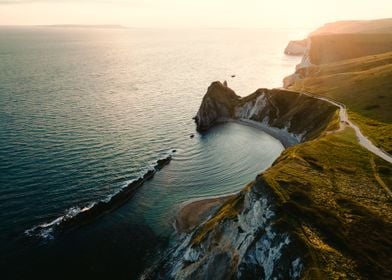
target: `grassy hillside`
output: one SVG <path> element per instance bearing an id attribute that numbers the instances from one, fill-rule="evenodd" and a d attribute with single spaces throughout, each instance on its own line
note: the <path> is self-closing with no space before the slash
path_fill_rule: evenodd
<path id="1" fill-rule="evenodd" d="M 262 175 L 265 180 L 279 196 L 282 203 L 282 207 L 290 220 L 298 225 L 300 234 L 307 242 L 313 262 L 308 279 L 337 279 L 358 278 L 357 273 L 367 279 L 386 279 L 392 275 L 392 259 L 388 248 L 392 248 L 392 242 L 389 238 L 392 234 L 392 208 L 390 190 L 392 183 L 392 166 L 380 159 L 373 156 L 357 144 L 356 138 L 352 129 L 347 129 L 342 132 L 331 134 L 303 144 L 287 149 L 271 168 Z"/>
<path id="2" fill-rule="evenodd" d="M 316 65 L 338 61 L 345 59 L 350 59 L 370 55 L 384 53 L 392 50 L 392 33 L 388 34 L 384 33 L 371 33 L 367 34 L 342 34 L 320 35 L 311 37 L 310 59 L 312 63 Z"/>
<path id="3" fill-rule="evenodd" d="M 354 130 L 350 127 L 337 131 L 339 120 L 337 114 L 329 120 L 326 131 L 316 135 L 315 139 L 287 148 L 270 168 L 245 187 L 242 192 L 225 203 L 210 220 L 201 226 L 194 236 L 193 243 L 197 244 L 216 228 L 219 234 L 218 225 L 227 219 L 235 220 L 244 205 L 243 197 L 245 192 L 266 188 L 273 194 L 273 200 L 279 210 L 279 222 L 285 225 L 286 230 L 295 238 L 299 237 L 305 246 L 303 257 L 306 263 L 301 279 L 392 279 L 392 169 L 392 165 L 371 153 L 359 145 Z M 361 26 L 358 22 L 333 23 L 324 28 L 324 33 L 329 28 L 333 31 L 340 24 L 340 31 L 363 32 L 363 34 L 347 34 L 319 36 L 314 37 L 311 54 L 320 64 L 297 70 L 296 75 L 302 78 L 294 83 L 289 89 L 328 97 L 345 104 L 348 108 L 349 116 L 373 142 L 392 154 L 392 35 L 385 34 L 379 35 L 375 30 L 392 30 L 392 19 L 368 22 Z M 312 119 L 316 125 L 320 125 L 319 120 L 312 118 L 311 109 L 318 110 L 301 102 L 303 106 L 308 106 L 307 113 L 300 117 L 304 120 Z M 291 101 L 287 106 L 302 106 Z"/>
<path id="4" fill-rule="evenodd" d="M 315 66 L 300 70 L 305 78 L 296 82 L 289 88 L 294 90 L 305 91 L 315 94 L 329 97 L 343 103 L 348 107 L 351 119 L 359 125 L 365 134 L 371 138 L 374 142 L 388 152 L 392 153 L 392 62 L 392 52 L 382 54 L 367 56 L 364 57 Z"/>
<path id="5" fill-rule="evenodd" d="M 338 133 L 325 134 L 314 140 L 287 149 L 275 162 L 272 167 L 245 187 L 240 194 L 232 198 L 222 205 L 215 215 L 199 228 L 193 238 L 192 243 L 194 247 L 204 240 L 219 235 L 219 224 L 228 219 L 236 220 L 244 205 L 244 193 L 253 189 L 270 189 L 279 210 L 280 222 L 282 226 L 305 245 L 303 256 L 307 263 L 301 279 L 389 279 L 392 275 L 392 258 L 389 250 L 392 246 L 392 240 L 388 237 L 392 236 L 392 198 L 391 194 L 392 178 L 392 165 L 372 155 L 358 144 L 354 132 L 350 127 Z M 330 128 L 334 127 L 332 120 Z"/>

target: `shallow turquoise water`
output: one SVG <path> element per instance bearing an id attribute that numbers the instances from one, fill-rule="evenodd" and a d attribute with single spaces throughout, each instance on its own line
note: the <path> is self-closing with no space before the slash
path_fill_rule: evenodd
<path id="1" fill-rule="evenodd" d="M 39 260 L 60 252 L 66 263 L 72 253 L 83 256 L 99 268 L 102 259 L 93 260 L 95 244 L 108 237 L 132 248 L 125 253 L 122 247 L 112 246 L 108 248 L 117 264 L 147 255 L 143 235 L 149 236 L 148 240 L 165 239 L 172 233 L 172 223 L 179 204 L 192 198 L 215 195 L 237 191 L 273 162 L 283 149 L 278 141 L 256 129 L 232 123 L 217 127 L 207 134 L 189 138 L 196 131 L 192 120 L 210 81 L 226 79 L 240 95 L 247 95 L 260 87 L 280 86 L 282 77 L 291 72 L 298 58 L 284 56 L 282 52 L 288 40 L 306 33 L 298 30 L 99 30 L 44 28 L 0 28 L 0 236 L 1 264 L 10 263 L 11 270 L 17 264 L 7 259 L 24 258 L 31 260 L 33 255 Z M 74 207 L 83 207 L 92 202 L 107 198 L 131 180 L 136 178 L 156 160 L 172 149 L 177 149 L 173 161 L 140 189 L 134 198 L 121 208 L 90 225 L 56 239 L 47 241 L 25 240 L 24 231 L 34 226 L 52 221 Z M 139 241 L 127 243 L 127 236 Z M 132 274 L 135 270 L 131 267 L 125 273 Z M 230 78 L 230 74 L 237 74 L 235 79 Z M 29 267 L 33 273 L 40 270 Z M 108 273 L 108 269 L 99 273 Z"/>

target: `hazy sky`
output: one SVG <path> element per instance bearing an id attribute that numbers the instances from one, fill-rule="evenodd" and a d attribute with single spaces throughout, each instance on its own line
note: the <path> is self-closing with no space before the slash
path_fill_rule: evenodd
<path id="1" fill-rule="evenodd" d="M 0 0 L 0 25 L 30 25 L 53 24 L 118 24 L 135 27 L 316 27 L 327 22 L 345 19 L 368 19 L 392 17 L 392 0 L 78 0 Z"/>

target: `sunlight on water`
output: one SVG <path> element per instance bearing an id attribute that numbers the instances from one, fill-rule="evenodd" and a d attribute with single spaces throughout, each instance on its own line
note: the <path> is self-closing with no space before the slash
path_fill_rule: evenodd
<path id="1" fill-rule="evenodd" d="M 259 87 L 281 86 L 282 77 L 291 73 L 299 58 L 283 56 L 283 50 L 288 40 L 302 30 L 176 30 L 94 30 L 50 28 L 0 28 L 0 35 L 0 233 L 0 246 L 4 251 L 15 251 L 19 246 L 18 240 L 25 230 L 43 223 L 49 223 L 75 207 L 83 208 L 116 192 L 129 181 L 138 177 L 154 161 L 173 149 L 178 149 L 171 164 L 158 173 L 155 178 L 144 185 L 132 200 L 119 210 L 106 216 L 95 224 L 80 230 L 81 237 L 94 229 L 94 236 L 98 239 L 107 235 L 109 230 L 114 239 L 122 240 L 136 225 L 144 229 L 145 234 L 168 236 L 172 231 L 171 224 L 180 203 L 193 198 L 237 191 L 261 171 L 270 165 L 282 150 L 281 144 L 271 137 L 253 128 L 232 124 L 217 127 L 207 134 L 190 139 L 189 135 L 196 130 L 192 120 L 211 81 L 227 79 L 230 86 L 241 95 L 250 94 Z"/>

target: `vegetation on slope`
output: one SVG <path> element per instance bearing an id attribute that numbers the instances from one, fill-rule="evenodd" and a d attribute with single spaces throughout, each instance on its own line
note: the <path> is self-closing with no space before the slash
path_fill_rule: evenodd
<path id="1" fill-rule="evenodd" d="M 304 238 L 308 240 L 312 262 L 310 269 L 312 273 L 310 278 L 316 277 L 336 279 L 340 278 L 391 279 L 392 275 L 392 242 L 389 237 L 392 233 L 392 165 L 373 155 L 358 144 L 354 131 L 349 127 L 343 131 L 327 134 L 316 139 L 287 149 L 274 165 L 263 175 L 266 181 L 281 198 L 283 208 L 289 218 L 301 228 Z M 328 97 L 345 104 L 348 108 L 349 116 L 374 143 L 392 154 L 392 36 L 388 34 L 357 34 L 326 35 L 312 37 L 311 60 L 315 65 L 296 71 L 302 79 L 294 82 L 290 89 Z M 373 22 L 367 27 L 381 30 L 383 26 Z M 392 30 L 392 20 L 386 20 L 390 27 L 384 26 L 386 30 Z M 348 22 L 345 28 L 354 28 Z"/>
<path id="2" fill-rule="evenodd" d="M 380 279 L 385 279 L 392 276 L 392 259 L 388 248 L 392 248 L 392 242 L 389 237 L 392 233 L 392 202 L 390 193 L 392 166 L 384 161 L 374 156 L 357 144 L 357 140 L 352 129 L 346 129 L 342 132 L 329 134 L 321 138 L 287 149 L 272 167 L 262 175 L 266 181 L 280 196 L 283 208 L 291 219 L 300 225 L 309 245 L 313 252 L 314 263 L 318 264 L 314 269 L 319 270 L 319 274 L 329 278 L 354 277 L 357 272 L 365 278 Z"/>
<path id="3" fill-rule="evenodd" d="M 316 95 L 326 96 L 343 103 L 348 107 L 351 119 L 358 124 L 365 134 L 376 144 L 388 152 L 392 152 L 392 82 L 392 52 L 382 54 L 369 56 L 327 64 L 323 64 L 318 66 L 313 66 L 302 70 L 301 74 L 304 78 L 295 82 L 289 89 L 309 92 Z"/>
<path id="4" fill-rule="evenodd" d="M 339 61 L 347 59 L 351 59 L 369 55 L 374 55 L 384 53 L 392 50 L 392 34 L 384 34 L 386 33 L 375 34 L 369 33 L 371 34 L 341 34 L 321 35 L 311 36 L 310 60 L 312 63 L 317 65 Z"/>
<path id="5" fill-rule="evenodd" d="M 211 219 L 198 228 L 193 238 L 193 245 L 197 245 L 215 228 L 226 219 L 235 219 L 242 208 L 244 193 L 253 188 L 267 186 L 274 195 L 275 203 L 287 231 L 305 244 L 303 256 L 306 266 L 302 275 L 302 279 L 389 279 L 392 275 L 392 258 L 388 248 L 392 248 L 392 206 L 391 191 L 392 165 L 372 155 L 358 144 L 354 132 L 350 127 L 336 133 L 328 133 L 312 141 L 288 148 L 276 161 L 272 167 L 247 186 L 238 196 L 226 202 Z"/>
<path id="6" fill-rule="evenodd" d="M 352 33 L 392 33 L 392 18 L 387 19 L 367 20 L 354 20 L 340 21 L 328 23 L 314 31 L 309 35 L 314 35 L 330 33 L 345 33 L 343 34 Z"/>
<path id="7" fill-rule="evenodd" d="M 307 262 L 301 278 L 309 279 L 392 279 L 392 203 L 392 165 L 374 155 L 358 144 L 354 131 L 348 127 L 343 130 L 335 130 L 339 126 L 337 115 L 329 121 L 327 131 L 320 134 L 313 140 L 288 148 L 275 162 L 272 167 L 260 175 L 236 197 L 225 203 L 211 219 L 199 227 L 193 238 L 195 245 L 205 238 L 216 226 L 226 219 L 234 219 L 241 210 L 244 193 L 252 188 L 263 186 L 272 191 L 281 221 L 288 223 L 287 230 L 292 235 L 300 238 L 307 246 L 303 258 Z M 348 108 L 350 119 L 360 126 L 361 130 L 379 146 L 388 152 L 392 153 L 392 37 L 384 34 L 358 35 L 349 35 L 345 34 L 340 36 L 338 41 L 334 41 L 335 36 L 318 36 L 313 57 L 321 64 L 296 71 L 302 79 L 294 83 L 289 89 L 328 97 L 345 104 Z M 374 22 L 367 26 L 369 30 L 384 28 Z M 392 20 L 385 21 L 392 26 Z M 376 42 L 376 47 L 368 42 Z"/>

